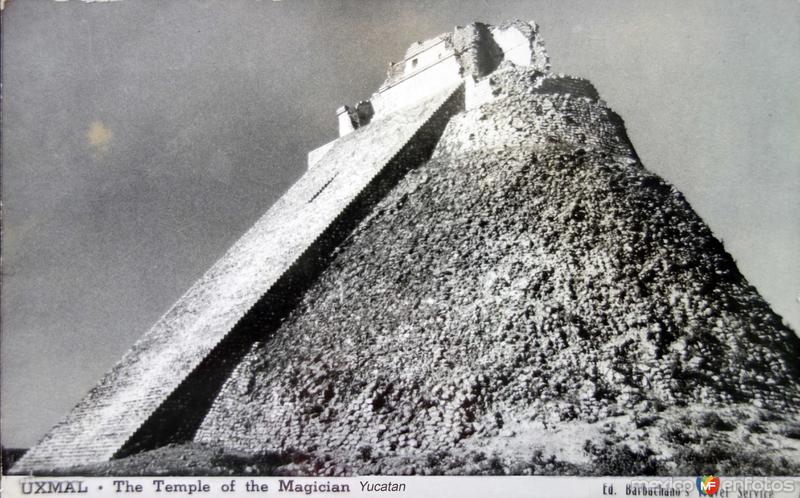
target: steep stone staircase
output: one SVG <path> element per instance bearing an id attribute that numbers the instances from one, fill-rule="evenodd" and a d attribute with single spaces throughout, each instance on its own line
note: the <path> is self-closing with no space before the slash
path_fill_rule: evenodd
<path id="1" fill-rule="evenodd" d="M 191 438 L 227 376 L 255 339 L 255 335 L 275 327 L 324 265 L 327 255 L 403 174 L 429 157 L 450 117 L 463 108 L 463 85 L 456 86 L 386 117 L 337 140 L 313 168 L 309 169 L 217 263 L 142 337 L 122 359 L 78 405 L 13 467 L 12 473 L 42 472 L 99 462 Z"/>

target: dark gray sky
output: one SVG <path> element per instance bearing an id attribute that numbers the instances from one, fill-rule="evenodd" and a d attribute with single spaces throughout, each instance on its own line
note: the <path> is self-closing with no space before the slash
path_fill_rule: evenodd
<path id="1" fill-rule="evenodd" d="M 400 58 L 408 45 L 475 20 L 494 22 L 516 17 L 538 20 L 556 71 L 588 77 L 604 98 L 625 120 L 632 140 L 646 166 L 679 187 L 734 256 L 746 276 L 797 331 L 800 327 L 800 106 L 800 4 L 797 0 L 750 2 L 725 0 L 653 2 L 627 1 L 445 0 L 441 1 L 331 0 L 123 0 L 111 3 L 55 2 L 48 0 L 12 0 L 3 13 L 3 138 L 2 437 L 6 446 L 30 446 L 57 422 L 224 250 L 257 219 L 303 171 L 307 151 L 336 137 L 335 108 L 368 97 L 383 80 L 388 61 Z"/>

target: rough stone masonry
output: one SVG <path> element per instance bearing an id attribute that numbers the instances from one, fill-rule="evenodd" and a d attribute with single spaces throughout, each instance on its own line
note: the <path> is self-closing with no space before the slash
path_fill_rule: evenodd
<path id="1" fill-rule="evenodd" d="M 710 464 L 725 473 L 787 474 L 800 467 L 800 342 L 741 275 L 731 257 L 678 191 L 642 167 L 618 116 L 605 105 L 589 81 L 552 73 L 536 24 L 516 21 L 493 26 L 477 23 L 411 46 L 404 60 L 391 66 L 386 83 L 368 102 L 339 110 L 341 138 L 309 154 L 310 171 L 180 300 L 61 424 L 15 466 L 14 472 L 45 471 L 122 457 L 174 442 L 191 441 L 246 454 L 294 455 L 289 470 L 300 473 L 667 473 L 693 475 Z"/>

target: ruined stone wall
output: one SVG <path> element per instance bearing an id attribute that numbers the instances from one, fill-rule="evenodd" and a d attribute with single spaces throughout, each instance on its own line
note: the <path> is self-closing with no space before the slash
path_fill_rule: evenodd
<path id="1" fill-rule="evenodd" d="M 515 67 L 504 62 L 500 69 L 476 83 L 467 85 L 466 114 L 458 116 L 451 123 L 449 133 L 458 137 L 458 147 L 470 150 L 500 150 L 510 147 L 542 148 L 558 143 L 587 149 L 599 149 L 622 155 L 635 155 L 626 134 L 622 120 L 599 100 L 593 86 L 584 80 L 562 76 L 544 77 L 536 69 Z M 482 133 L 476 134 L 472 123 L 476 116 L 490 124 Z M 505 112 L 496 112 L 497 107 L 502 107 Z"/>
<path id="2" fill-rule="evenodd" d="M 401 168 L 393 167 L 390 175 L 381 175 L 394 158 L 403 157 L 405 168 L 426 159 L 435 143 L 431 138 L 441 132 L 448 118 L 463 102 L 463 96 L 452 87 L 412 107 L 384 118 L 339 139 L 235 245 L 156 323 L 89 394 L 86 398 L 15 465 L 13 472 L 47 470 L 97 462 L 191 437 L 221 384 L 253 340 L 252 335 L 268 333 L 271 323 L 277 323 L 303 288 L 314 279 L 313 269 L 324 261 L 326 255 L 348 232 L 349 227 L 364 215 Z M 425 130 L 421 141 L 418 130 Z M 456 101 L 456 106 L 443 104 Z"/>
<path id="3" fill-rule="evenodd" d="M 504 55 L 504 59 L 517 65 L 528 66 L 541 72 L 546 73 L 550 71 L 550 61 L 543 40 L 539 33 L 539 26 L 534 22 L 525 22 L 518 20 L 503 23 L 491 29 L 492 37 L 502 50 Z"/>
<path id="4" fill-rule="evenodd" d="M 599 100 L 600 98 L 596 89 L 592 83 L 585 79 L 567 75 L 558 74 L 556 75 L 549 75 L 540 79 L 536 84 L 532 91 L 535 93 L 540 93 L 544 94 L 551 93 L 558 93 L 568 95 L 572 97 L 584 97 L 591 100 Z"/>
<path id="5" fill-rule="evenodd" d="M 464 27 L 457 27 L 452 38 L 454 48 L 458 56 L 462 71 L 462 76 L 478 78 L 493 72 L 503 60 L 504 55 L 502 50 L 495 41 L 488 25 L 481 23 L 473 23 Z"/>

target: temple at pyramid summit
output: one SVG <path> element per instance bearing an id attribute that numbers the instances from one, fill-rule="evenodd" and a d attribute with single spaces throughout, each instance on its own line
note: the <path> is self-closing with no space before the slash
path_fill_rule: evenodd
<path id="1" fill-rule="evenodd" d="M 104 473 L 150 471 L 171 452 L 218 452 L 250 456 L 249 467 L 271 472 L 330 475 L 373 474 L 653 474 L 694 475 L 708 469 L 742 475 L 800 472 L 800 341 L 746 280 L 720 242 L 676 189 L 643 167 L 622 123 L 586 79 L 554 73 L 535 22 L 512 21 L 494 25 L 474 23 L 410 46 L 402 60 L 390 64 L 386 80 L 369 99 L 336 110 L 339 138 L 308 153 L 308 170 L 132 347 L 85 398 L 11 469 L 12 473 L 50 473 L 67 469 Z"/>

